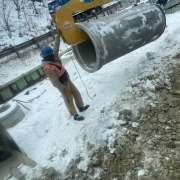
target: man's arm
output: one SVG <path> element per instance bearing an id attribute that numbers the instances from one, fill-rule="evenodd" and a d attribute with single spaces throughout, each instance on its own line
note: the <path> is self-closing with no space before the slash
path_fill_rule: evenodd
<path id="1" fill-rule="evenodd" d="M 54 55 L 57 60 L 60 61 L 61 64 L 61 60 L 59 58 L 58 53 L 59 55 L 60 45 L 60 39 L 61 35 L 60 30 L 57 30 L 57 32 L 55 36 L 55 40 L 53 48 Z"/>
<path id="2" fill-rule="evenodd" d="M 59 38 L 56 34 L 55 36 L 55 40 L 53 48 L 53 50 L 55 57 L 59 57 L 58 56 L 60 45 L 60 36 Z"/>

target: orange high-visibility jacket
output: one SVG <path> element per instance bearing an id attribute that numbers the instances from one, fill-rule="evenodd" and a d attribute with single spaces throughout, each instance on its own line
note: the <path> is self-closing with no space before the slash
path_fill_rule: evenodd
<path id="1" fill-rule="evenodd" d="M 49 70 L 49 69 L 54 71 L 58 77 L 60 82 L 63 83 L 67 81 L 68 79 L 68 74 L 65 68 L 63 67 L 65 66 L 60 66 L 53 64 L 49 63 L 45 65 L 43 69 L 45 74 L 46 74 L 46 71 Z"/>
<path id="2" fill-rule="evenodd" d="M 50 69 L 56 72 L 57 76 L 60 77 L 63 75 L 66 70 L 65 69 L 63 66 L 59 66 L 52 64 L 46 64 L 44 67 L 44 71 L 45 73 L 47 69 Z"/>

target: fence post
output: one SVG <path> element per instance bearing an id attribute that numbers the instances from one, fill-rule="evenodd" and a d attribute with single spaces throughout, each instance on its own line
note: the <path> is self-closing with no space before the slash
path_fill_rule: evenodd
<path id="1" fill-rule="evenodd" d="M 36 37 L 32 39 L 34 41 L 32 42 L 36 42 L 35 43 L 39 49 L 40 47 L 40 46 L 37 40 L 36 41 Z"/>
<path id="2" fill-rule="evenodd" d="M 16 53 L 18 58 L 20 58 L 20 55 L 18 51 L 15 46 L 12 46 L 13 51 Z"/>

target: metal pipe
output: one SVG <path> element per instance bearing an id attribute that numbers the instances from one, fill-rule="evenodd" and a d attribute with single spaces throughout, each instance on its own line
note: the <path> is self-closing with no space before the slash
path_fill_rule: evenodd
<path id="1" fill-rule="evenodd" d="M 166 20 L 164 12 L 158 5 L 152 4 L 140 4 L 137 6 L 135 6 L 105 17 L 95 20 L 91 22 L 85 22 L 77 23 L 77 27 L 88 35 L 89 39 L 83 42 L 76 45 L 72 46 L 73 52 L 76 59 L 83 69 L 89 72 L 94 72 L 100 69 L 104 65 L 108 63 L 149 43 L 155 40 L 161 36 L 166 26 Z"/>

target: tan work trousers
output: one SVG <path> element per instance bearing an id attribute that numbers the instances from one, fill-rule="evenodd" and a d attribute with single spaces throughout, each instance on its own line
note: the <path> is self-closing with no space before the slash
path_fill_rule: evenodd
<path id="1" fill-rule="evenodd" d="M 70 79 L 62 85 L 66 86 L 65 87 L 65 88 L 62 93 L 63 98 L 67 108 L 69 112 L 72 116 L 76 115 L 77 113 L 74 103 L 74 100 L 77 107 L 78 108 L 82 107 L 84 104 L 81 96 L 80 93 L 73 83 L 72 83 Z"/>

